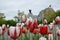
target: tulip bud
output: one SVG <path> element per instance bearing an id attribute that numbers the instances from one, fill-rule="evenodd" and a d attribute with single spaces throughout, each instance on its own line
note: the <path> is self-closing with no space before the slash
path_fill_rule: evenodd
<path id="1" fill-rule="evenodd" d="M 47 24 L 47 20 L 45 18 L 44 20 L 44 24 Z"/>

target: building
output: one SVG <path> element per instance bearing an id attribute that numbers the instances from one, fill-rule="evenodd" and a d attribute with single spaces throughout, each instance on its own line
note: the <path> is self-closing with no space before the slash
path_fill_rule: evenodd
<path id="1" fill-rule="evenodd" d="M 18 15 L 14 17 L 16 22 L 22 22 L 21 18 L 22 18 L 23 15 L 25 15 L 23 10 L 21 13 L 19 9 L 18 11 Z"/>
<path id="2" fill-rule="evenodd" d="M 54 12 L 53 7 L 52 9 L 50 4 L 49 7 L 44 9 L 39 12 L 38 16 L 38 20 L 43 20 L 47 18 L 48 17 L 51 18 L 53 18 L 48 14 L 54 14 L 55 10 Z M 47 16 L 47 17 L 46 17 L 46 16 Z"/>
<path id="3" fill-rule="evenodd" d="M 33 18 L 33 15 L 30 9 L 29 8 L 29 12 L 27 16 L 29 19 L 29 17 Z"/>

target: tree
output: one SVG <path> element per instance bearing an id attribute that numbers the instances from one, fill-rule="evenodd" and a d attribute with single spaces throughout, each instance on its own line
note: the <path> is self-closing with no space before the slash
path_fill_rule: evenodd
<path id="1" fill-rule="evenodd" d="M 4 19 L 5 17 L 4 13 L 0 13 L 0 19 Z"/>
<path id="2" fill-rule="evenodd" d="M 13 20 L 8 20 L 7 19 L 6 24 L 9 24 L 11 26 L 16 26 L 16 22 Z"/>
<path id="3" fill-rule="evenodd" d="M 47 8 L 47 10 L 46 10 L 44 15 L 48 22 L 49 23 L 53 21 L 54 20 L 55 20 L 56 15 L 54 10 L 51 8 Z"/>
<path id="4" fill-rule="evenodd" d="M 60 10 L 57 10 L 56 12 L 56 16 L 60 16 Z"/>
<path id="5" fill-rule="evenodd" d="M 42 23 L 42 20 L 37 20 L 37 23 L 40 24 Z"/>

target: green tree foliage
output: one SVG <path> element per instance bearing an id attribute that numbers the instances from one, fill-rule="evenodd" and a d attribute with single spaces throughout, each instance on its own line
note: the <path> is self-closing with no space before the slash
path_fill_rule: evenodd
<path id="1" fill-rule="evenodd" d="M 13 20 L 8 20 L 7 19 L 6 24 L 9 24 L 11 26 L 15 26 L 16 24 L 17 23 Z"/>
<path id="2" fill-rule="evenodd" d="M 42 20 L 37 20 L 38 24 L 41 24 L 42 22 Z"/>
<path id="3" fill-rule="evenodd" d="M 44 15 L 48 22 L 49 24 L 51 22 L 55 19 L 56 15 L 53 9 L 49 8 L 48 8 L 45 13 L 45 15 Z"/>
<path id="4" fill-rule="evenodd" d="M 57 10 L 56 12 L 56 16 L 60 16 L 60 10 Z"/>
<path id="5" fill-rule="evenodd" d="M 13 20 L 6 20 L 0 19 L 0 26 L 3 24 L 7 24 L 5 25 L 9 24 L 11 26 L 15 26 L 16 24 L 17 23 Z"/>
<path id="6" fill-rule="evenodd" d="M 5 24 L 5 20 L 1 19 L 0 20 L 0 26 L 3 24 Z"/>

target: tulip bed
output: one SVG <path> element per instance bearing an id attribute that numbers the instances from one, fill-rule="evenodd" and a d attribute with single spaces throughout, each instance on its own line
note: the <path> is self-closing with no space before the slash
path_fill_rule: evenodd
<path id="1" fill-rule="evenodd" d="M 37 34 L 37 36 L 34 36 L 33 40 L 34 40 L 35 37 L 35 40 L 39 40 L 39 37 L 42 37 Z M 47 35 L 45 36 L 47 39 L 48 40 L 48 36 Z M 27 40 L 29 39 L 25 37 L 25 39 L 23 40 Z M 57 38 L 60 40 L 60 36 Z M 4 37 L 2 37 L 2 40 L 4 40 Z M 20 40 L 21 40 L 21 36 L 20 38 L 17 39 Z M 56 37 L 54 37 L 54 40 L 56 40 Z M 8 40 L 10 40 L 9 38 Z"/>
<path id="2" fill-rule="evenodd" d="M 1 28 L 0 26 L 0 40 L 60 40 L 60 18 L 58 17 L 55 19 L 56 20 L 51 23 L 47 25 L 47 21 L 46 18 L 43 22 L 43 24 L 39 24 L 38 26 L 37 19 L 33 19 L 33 21 L 31 17 L 30 18 L 26 20 L 25 17 L 22 19 L 23 23 L 17 23 L 16 26 L 10 26 L 10 27 L 5 25 L 4 23 L 2 26 Z M 7 37 L 6 39 L 4 38 Z"/>
<path id="3" fill-rule="evenodd" d="M 24 34 L 19 36 L 21 37 L 17 38 L 17 40 L 30 40 L 30 34 L 29 36 L 30 32 L 25 32 L 27 33 L 22 33 Z M 39 40 L 39 39 L 41 36 L 41 34 L 40 34 L 36 33 L 38 34 L 33 34 L 32 40 Z M 47 39 L 48 40 L 48 35 L 45 35 L 45 39 L 46 37 Z M 2 40 L 4 40 L 4 35 L 2 35 Z M 58 40 L 60 40 L 60 36 L 58 36 Z M 56 40 L 56 37 L 54 37 L 54 40 Z"/>

